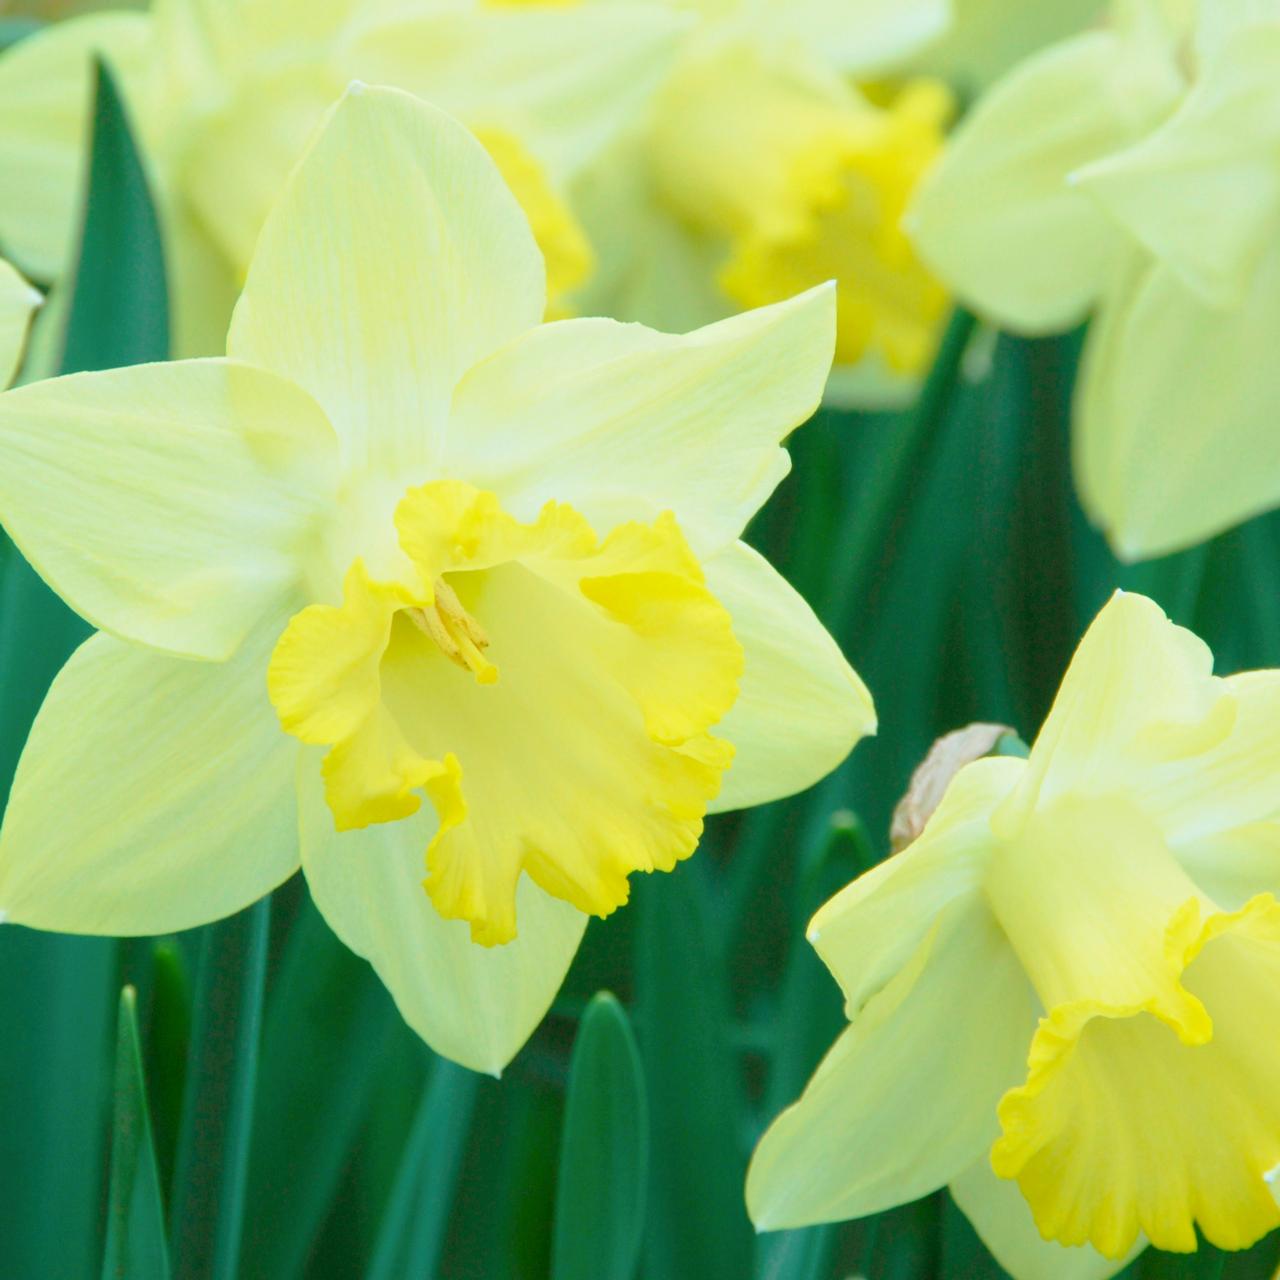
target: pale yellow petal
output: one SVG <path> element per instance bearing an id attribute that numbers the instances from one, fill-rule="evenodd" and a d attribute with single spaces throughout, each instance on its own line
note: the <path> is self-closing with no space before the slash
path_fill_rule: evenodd
<path id="1" fill-rule="evenodd" d="M 1055 0 L 1050 4 L 1012 3 L 1008 0 L 952 0 L 953 19 L 942 38 L 928 46 L 911 65 L 915 69 L 941 76 L 974 97 L 1012 68 L 1041 49 L 1085 31 L 1103 17 L 1108 7 L 1107 0 Z"/>
<path id="2" fill-rule="evenodd" d="M 1183 86 L 1168 51 L 1157 41 L 1126 32 L 1096 31 L 1057 45 L 1026 61 L 985 95 L 957 130 L 944 157 L 922 185 L 909 218 L 914 241 L 925 262 L 967 303 L 1002 325 L 1028 333 L 1053 332 L 1078 323 L 1101 297 L 1124 237 L 1087 196 L 1067 184 L 1074 170 L 1123 146 L 1159 120 L 1173 107 Z"/>
<path id="3" fill-rule="evenodd" d="M 1273 160 L 1280 143 L 1280 23 L 1242 28 L 1219 50 L 1180 108 L 1163 126 L 1133 146 L 1085 167 L 1072 176 L 1072 183 L 1095 199 L 1131 236 L 1168 266 L 1212 307 L 1237 307 L 1243 302 L 1257 274 L 1260 261 L 1273 244 L 1280 207 L 1280 172 Z"/>
<path id="4" fill-rule="evenodd" d="M 48 930 L 113 935 L 163 933 L 193 927 L 237 911 L 284 881 L 299 865 L 295 780 L 298 744 L 280 730 L 265 693 L 266 662 L 284 616 L 268 617 L 228 663 L 213 663 L 169 657 L 101 634 L 85 642 L 59 674 L 41 709 L 21 758 L 0 836 L 0 914 L 17 923 Z"/>
<path id="5" fill-rule="evenodd" d="M 871 695 L 806 602 L 762 556 L 741 542 L 732 543 L 705 564 L 708 586 L 732 617 L 734 633 L 746 654 L 746 666 L 736 702 L 716 732 L 735 746 L 734 761 L 712 809 L 720 811 L 763 803 L 807 788 L 838 766 L 861 737 L 875 732 L 876 720 Z"/>
<path id="6" fill-rule="evenodd" d="M 422 887 L 423 851 L 435 832 L 435 815 L 429 807 L 408 820 L 338 835 L 321 790 L 317 759 L 305 758 L 300 790 L 303 806 L 302 851 L 305 874 L 318 907 L 343 942 L 372 963 L 409 1025 L 436 1051 L 477 1071 L 498 1074 L 522 1046 L 549 1007 L 577 949 L 588 918 L 568 904 L 551 897 L 524 876 L 518 890 L 520 936 L 504 947 L 488 948 L 471 942 L 466 922 L 441 919 Z"/>
<path id="7" fill-rule="evenodd" d="M 22 358 L 28 328 L 32 314 L 41 301 L 41 294 L 34 289 L 4 260 L 0 258 L 0 391 L 8 386 L 16 374 Z"/>
<path id="8" fill-rule="evenodd" d="M 551 498 L 574 503 L 598 529 L 672 510 L 701 556 L 733 540 L 790 467 L 781 441 L 812 414 L 820 400 L 834 345 L 834 292 L 825 285 L 788 302 L 744 314 L 680 337 L 600 319 L 568 321 L 540 327 L 475 369 L 460 386 L 453 406 L 445 469 L 495 491 L 514 512 L 529 517 Z"/>
<path id="9" fill-rule="evenodd" d="M 850 1018 L 903 968 L 943 911 L 953 904 L 971 899 L 979 893 L 994 841 L 989 822 L 993 812 L 1014 787 L 1026 766 L 1023 761 L 1011 758 L 993 758 L 972 763 L 955 776 L 921 836 L 903 850 L 860 877 L 826 903 L 809 924 L 808 937 L 843 989 Z"/>
<path id="10" fill-rule="evenodd" d="M 1128 298 L 1119 298 L 1105 332 L 1091 336 L 1087 388 L 1074 446 L 1077 483 L 1087 510 L 1122 558 L 1132 560 L 1162 555 L 1197 543 L 1280 503 L 1280 441 L 1274 428 L 1274 406 L 1280 393 L 1280 365 L 1270 357 L 1280 330 L 1280 247 L 1273 247 L 1261 258 L 1242 305 L 1227 309 L 1207 305 L 1167 267 L 1156 267 L 1139 281 Z"/>
<path id="11" fill-rule="evenodd" d="M 757 1146 L 747 1177 L 747 1209 L 758 1228 L 775 1229 L 864 1216 L 926 1195 L 968 1168 L 993 1139 L 997 1099 L 1021 1076 L 1035 1017 L 1030 991 L 1015 957 L 980 900 L 954 906 L 933 925 L 906 967 L 865 1007 L 827 1055 L 799 1101 L 778 1117 Z"/>
<path id="12" fill-rule="evenodd" d="M 442 12 L 438 4 L 394 8 L 385 20 L 375 17 L 360 26 L 348 44 L 345 63 L 351 74 L 372 82 L 395 85 L 436 104 L 470 125 L 514 132 L 559 182 L 573 176 L 625 127 L 635 123 L 674 49 L 675 40 L 687 24 L 677 12 L 659 5 L 575 6 L 562 13 L 548 7 L 511 8 L 464 6 L 453 12 Z"/>
<path id="13" fill-rule="evenodd" d="M 264 229 L 229 333 L 228 352 L 284 374 L 309 391 L 330 415 L 351 466 L 427 474 L 440 453 L 454 386 L 469 367 L 541 321 L 546 302 L 543 266 L 524 216 L 481 145 L 450 117 L 403 92 L 354 86 L 337 106 L 290 178 Z"/>
<path id="14" fill-rule="evenodd" d="M 128 639 L 189 656 L 225 658 L 298 577 L 302 543 L 311 524 L 333 499 L 337 441 L 316 403 L 290 383 L 260 370 L 218 359 L 139 366 L 36 382 L 0 395 L 0 517 L 16 543 L 45 579 L 93 624 Z"/>
<path id="15" fill-rule="evenodd" d="M 47 27 L 0 55 L 0 248 L 34 279 L 49 283 L 62 272 L 74 247 L 91 114 L 95 56 L 105 57 L 127 89 L 147 47 L 151 27 L 145 14 L 115 13 L 87 16 Z"/>
<path id="16" fill-rule="evenodd" d="M 1223 681 L 1212 676 L 1212 653 L 1192 632 L 1171 623 L 1156 603 L 1139 594 L 1117 592 L 1099 613 L 1078 646 L 1048 716 L 1032 748 L 1025 777 L 996 817 L 997 830 L 1011 833 L 1034 805 L 1082 794 L 1110 794 L 1141 786 L 1155 768 L 1193 759 L 1223 741 L 1235 722 L 1236 703 Z"/>
<path id="17" fill-rule="evenodd" d="M 842 70 L 862 77 L 899 68 L 904 60 L 917 53 L 944 33 L 953 19 L 954 0 L 790 0 L 784 5 L 765 0 L 749 0 L 746 9 L 773 39 L 803 41 L 820 56 Z"/>
<path id="18" fill-rule="evenodd" d="M 1201 842 L 1227 839 L 1235 832 L 1246 833 L 1259 825 L 1280 822 L 1280 794 L 1274 784 L 1280 773 L 1280 671 L 1266 670 L 1231 676 L 1221 686 L 1233 705 L 1234 715 L 1228 733 L 1202 753 L 1174 760 L 1154 762 L 1135 783 L 1134 797 L 1160 825 L 1174 853 L 1202 864 L 1205 858 L 1197 852 Z M 1273 881 L 1255 888 L 1280 890 L 1280 849 L 1277 845 Z M 1246 851 L 1246 863 L 1252 860 L 1252 851 Z"/>
<path id="19" fill-rule="evenodd" d="M 989 1157 L 985 1155 L 949 1185 L 953 1197 L 991 1253 L 1013 1280 L 1107 1280 L 1125 1267 L 1146 1245 L 1140 1241 L 1130 1253 L 1119 1259 L 1108 1259 L 1087 1245 L 1070 1248 L 1042 1238 L 1030 1210 L 1016 1182 L 997 1177 L 991 1168 Z"/>

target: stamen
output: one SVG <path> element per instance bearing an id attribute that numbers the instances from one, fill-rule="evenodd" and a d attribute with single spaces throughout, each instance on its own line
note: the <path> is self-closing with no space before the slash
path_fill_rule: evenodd
<path id="1" fill-rule="evenodd" d="M 433 583 L 434 599 L 432 604 L 424 608 L 410 608 L 406 611 L 412 622 L 435 642 L 444 654 L 457 665 L 472 672 L 480 684 L 496 683 L 499 670 L 484 657 L 481 651 L 490 645 L 489 636 L 461 603 L 455 591 L 442 578 Z"/>

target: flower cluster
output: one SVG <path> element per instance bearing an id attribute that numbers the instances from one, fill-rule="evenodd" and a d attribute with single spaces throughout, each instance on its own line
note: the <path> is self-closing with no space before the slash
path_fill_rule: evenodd
<path id="1" fill-rule="evenodd" d="M 1265 0 L 1076 0 L 1047 6 L 970 0 L 158 0 L 148 9 L 53 11 L 0 56 L 0 523 L 41 579 L 96 630 L 57 674 L 26 741 L 0 827 L 0 919 L 46 931 L 128 937 L 200 927 L 255 903 L 299 871 L 332 931 L 375 968 L 407 1023 L 441 1056 L 500 1074 L 549 1010 L 589 924 L 625 905 L 635 874 L 670 872 L 696 852 L 709 815 L 793 796 L 830 775 L 878 724 L 871 695 L 813 609 L 759 551 L 749 525 L 790 469 L 786 440 L 824 404 L 868 432 L 895 408 L 917 444 L 932 400 L 982 376 L 984 341 L 950 352 L 941 335 L 956 305 L 1017 336 L 1060 334 L 1087 322 L 1071 446 L 1081 504 L 1123 561 L 1186 549 L 1280 502 L 1280 6 Z M 762 1231 L 862 1218 L 946 1188 L 1014 1280 L 1102 1280 L 1143 1250 L 1247 1249 L 1280 1221 L 1280 715 L 1280 669 L 1216 676 L 1209 648 L 1144 594 L 1117 590 L 1084 636 L 1029 752 L 984 754 L 1007 734 L 985 725 L 933 754 L 890 855 L 821 907 L 807 935 L 844 994 L 848 1024 L 796 1103 L 769 1120 L 746 1176 L 747 1209 Z M 173 360 L 52 376 L 84 245 L 95 83 L 117 85 L 165 260 Z M 897 511 L 888 512 L 875 551 L 892 566 Z M 831 502 L 856 514 L 876 480 Z"/>

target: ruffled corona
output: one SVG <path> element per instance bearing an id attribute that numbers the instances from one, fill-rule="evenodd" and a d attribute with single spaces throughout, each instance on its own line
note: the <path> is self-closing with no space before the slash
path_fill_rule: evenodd
<path id="1" fill-rule="evenodd" d="M 747 1183 L 752 1217 L 769 1228 L 866 1215 L 946 1185 L 1014 1280 L 1064 1275 L 1112 1276 L 1145 1241 L 1170 1251 L 1194 1251 L 1199 1235 L 1220 1248 L 1243 1249 L 1280 1224 L 1270 1181 L 1280 1160 L 1280 1099 L 1274 1086 L 1280 1043 L 1280 806 L 1272 780 L 1280 762 L 1280 671 L 1217 678 L 1208 648 L 1140 596 L 1116 594 L 1084 637 L 1028 760 L 982 760 L 962 768 L 918 839 L 829 902 L 812 922 L 809 936 L 845 990 L 852 1024 L 797 1103 L 764 1135 Z"/>
<path id="2" fill-rule="evenodd" d="M 837 280 L 837 363 L 852 364 L 875 352 L 897 374 L 918 374 L 931 358 L 947 301 L 943 289 L 920 263 L 900 223 L 913 192 L 939 152 L 953 105 L 948 90 L 936 81 L 918 81 L 884 94 L 880 105 L 805 62 L 765 54 L 753 47 L 731 46 L 689 61 L 672 79 L 661 97 L 652 139 L 653 166 L 663 198 L 700 231 L 728 240 L 729 250 L 718 277 L 722 290 L 739 305 L 754 306 L 783 298 L 828 278 Z"/>
<path id="3" fill-rule="evenodd" d="M 528 525 L 504 512 L 495 496 L 455 481 L 438 481 L 410 491 L 395 511 L 399 543 L 416 573 L 398 582 L 373 581 L 358 560 L 347 574 L 341 605 L 313 605 L 294 617 L 275 650 L 269 673 L 269 693 L 285 729 L 305 742 L 330 746 L 323 770 L 328 801 L 339 830 L 401 819 L 417 811 L 423 791 L 438 810 L 439 827 L 427 853 L 426 889 L 443 917 L 469 920 L 474 940 L 495 945 L 516 936 L 515 895 L 521 872 L 583 911 L 604 916 L 627 899 L 629 872 L 670 868 L 693 851 L 733 749 L 707 732 L 733 705 L 743 660 L 727 614 L 711 594 L 673 517 L 618 526 L 602 541 L 575 509 L 552 502 Z"/>

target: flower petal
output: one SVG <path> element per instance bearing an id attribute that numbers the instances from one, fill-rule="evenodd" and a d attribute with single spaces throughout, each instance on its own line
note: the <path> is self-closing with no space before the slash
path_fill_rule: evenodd
<path id="1" fill-rule="evenodd" d="M 1143 1233 L 1157 1248 L 1185 1252 L 1197 1249 L 1197 1224 L 1205 1238 L 1222 1249 L 1243 1249 L 1280 1223 L 1280 1212 L 1264 1177 L 1280 1162 L 1280 1106 L 1274 1086 L 1274 1054 L 1280 1021 L 1280 907 L 1266 894 L 1235 914 L 1188 921 L 1185 985 L 1212 1013 L 1213 1035 L 1206 1043 L 1189 1045 L 1149 1012 L 1094 1016 L 1061 1040 L 1037 1033 L 1026 1083 L 1005 1096 L 999 1109 L 1003 1132 L 991 1155 L 996 1173 L 1017 1180 L 1044 1236 L 1074 1245 L 1089 1242 L 1102 1254 L 1120 1259 Z"/>
<path id="2" fill-rule="evenodd" d="M 507 508 L 528 519 L 550 498 L 571 502 L 600 530 L 630 519 L 649 520 L 672 509 L 698 555 L 706 555 L 734 539 L 790 467 L 780 442 L 817 409 L 834 348 L 834 292 L 826 285 L 787 302 L 745 313 L 680 337 L 600 319 L 566 321 L 539 327 L 471 372 L 457 389 L 445 462 L 448 471 L 498 493 Z"/>
<path id="3" fill-rule="evenodd" d="M 353 86 L 332 112 L 283 189 L 261 235 L 228 338 L 228 353 L 287 375 L 318 399 L 339 432 L 350 466 L 390 470 L 428 470 L 439 453 L 455 385 L 466 369 L 541 321 L 546 301 L 542 261 L 525 218 L 484 149 L 461 125 L 431 106 L 396 90 Z"/>
<path id="4" fill-rule="evenodd" d="M 403 821 L 338 835 L 324 798 L 315 755 L 305 756 L 300 782 L 303 866 L 316 904 L 341 939 L 373 964 L 409 1025 L 436 1051 L 475 1070 L 497 1074 L 513 1058 L 546 1012 L 568 969 L 588 920 L 584 914 L 549 895 L 523 876 L 517 894 L 521 928 L 518 938 L 502 947 L 488 948 L 471 942 L 466 922 L 444 920 L 435 910 L 422 885 L 423 853 L 435 830 L 435 816 L 430 807 Z"/>
<path id="5" fill-rule="evenodd" d="M 1077 480 L 1086 509 L 1124 560 L 1162 555 L 1194 544 L 1280 503 L 1280 440 L 1274 430 L 1273 407 L 1280 395 L 1280 366 L 1271 357 L 1273 335 L 1280 331 L 1280 248 L 1273 247 L 1261 258 L 1243 304 L 1234 308 L 1210 307 L 1167 266 L 1149 270 L 1127 298 L 1121 298 L 1104 334 L 1091 335 L 1086 397 L 1074 447 Z"/>
<path id="6" fill-rule="evenodd" d="M 735 746 L 734 761 L 712 809 L 723 811 L 767 802 L 808 788 L 840 764 L 860 737 L 875 732 L 876 718 L 871 696 L 807 603 L 760 554 L 739 541 L 729 545 L 704 565 L 709 588 L 732 617 L 734 634 L 745 651 L 746 665 L 735 704 L 715 732 Z"/>
<path id="7" fill-rule="evenodd" d="M 1015 957 L 979 899 L 953 907 L 935 923 L 907 966 L 863 1010 L 825 1058 L 799 1101 L 777 1118 L 756 1149 L 747 1177 L 747 1208 L 758 1228 L 769 1230 L 863 1216 L 925 1195 L 969 1167 L 996 1134 L 995 1103 L 1020 1075 L 1035 1021 L 1029 989 Z"/>
<path id="8" fill-rule="evenodd" d="M 1066 1247 L 1044 1239 L 1036 1228 L 1033 1216 L 1016 1182 L 997 1177 L 991 1168 L 989 1157 L 985 1155 L 969 1169 L 952 1181 L 949 1188 L 954 1199 L 988 1249 L 1013 1280 L 1109 1280 L 1146 1247 L 1141 1240 L 1129 1254 L 1119 1259 L 1108 1259 L 1089 1246 Z"/>
<path id="9" fill-rule="evenodd" d="M 263 371 L 217 359 L 131 367 L 34 383 L 0 395 L 0 513 L 11 536 L 46 580 L 95 626 L 176 654 L 221 659 L 229 656 L 263 613 L 297 579 L 299 543 L 308 523 L 333 493 L 336 449 L 332 431 L 314 402 L 292 384 Z"/>
<path id="10" fill-rule="evenodd" d="M 1038 801 L 1047 804 L 1062 796 L 1113 793 L 1126 787 L 1141 787 L 1158 766 L 1199 757 L 1229 735 L 1238 710 L 1225 682 L 1212 676 L 1212 653 L 1192 632 L 1171 623 L 1156 603 L 1136 593 L 1117 592 L 1098 614 L 1078 646 L 1046 721 L 1035 741 L 1022 783 L 994 820 L 998 832 L 1011 833 Z"/>
<path id="11" fill-rule="evenodd" d="M 33 312 L 42 300 L 40 293 L 27 284 L 8 263 L 0 258 L 0 391 L 8 386 L 16 374 L 21 362 L 28 327 Z"/>
<path id="12" fill-rule="evenodd" d="M 957 130 L 944 157 L 922 185 L 908 221 L 917 247 L 927 264 L 965 300 L 1007 327 L 1032 333 L 1057 331 L 1079 322 L 1102 294 L 1123 237 L 1086 195 L 1067 185 L 1072 171 L 1125 145 L 1168 112 L 1182 88 L 1168 48 L 1145 32 L 1096 32 L 1069 40 L 1027 60 L 985 95 Z"/>
<path id="13" fill-rule="evenodd" d="M 370 18 L 353 33 L 348 45 L 345 64 L 352 74 L 375 83 L 392 84 L 436 104 L 473 126 L 514 130 L 558 180 L 568 179 L 638 115 L 672 52 L 675 39 L 685 26 L 683 16 L 663 6 L 596 7 L 576 6 L 570 11 L 475 6 L 447 12 L 437 5 L 398 6 L 388 19 Z"/>
<path id="14" fill-rule="evenodd" d="M 853 882 L 824 905 L 810 923 L 807 936 L 845 992 L 847 1014 L 851 1018 L 904 967 L 943 910 L 955 902 L 972 897 L 979 891 L 994 842 L 989 822 L 993 811 L 1015 786 L 1026 765 L 1015 758 L 991 758 L 971 763 L 955 776 L 921 835 L 903 850 Z"/>
<path id="15" fill-rule="evenodd" d="M 862 76 L 899 68 L 903 60 L 943 34 L 952 20 L 952 0 L 861 0 L 851 5 L 848 0 L 793 0 L 785 5 L 756 4 L 772 35 L 785 40 L 802 40 L 828 63 L 843 71 Z"/>
<path id="16" fill-rule="evenodd" d="M 280 730 L 266 695 L 267 656 L 285 617 L 267 619 L 228 663 L 212 663 L 169 657 L 99 634 L 83 644 L 59 674 L 43 704 L 20 761 L 0 838 L 0 915 L 40 929 L 111 935 L 162 933 L 200 925 L 245 907 L 286 879 L 298 867 L 297 812 L 294 783 L 298 745 Z"/>
<path id="17" fill-rule="evenodd" d="M 1271 246 L 1280 205 L 1280 175 L 1272 159 L 1280 142 L 1280 27 L 1273 22 L 1241 28 L 1210 61 L 1203 76 L 1175 114 L 1163 126 L 1133 146 L 1091 164 L 1072 176 L 1072 182 L 1097 200 L 1139 243 L 1169 266 L 1212 307 L 1240 306 L 1256 277 L 1259 261 Z"/>
<path id="18" fill-rule="evenodd" d="M 144 14 L 109 13 L 55 23 L 21 41 L 0 56 L 0 191 L 0 247 L 34 279 L 50 283 L 60 275 L 73 246 L 88 137 L 95 56 L 105 56 L 115 72 L 129 82 L 146 51 L 152 26 Z"/>
<path id="19" fill-rule="evenodd" d="M 1234 706 L 1235 715 L 1228 733 L 1208 750 L 1196 756 L 1155 763 L 1137 784 L 1135 797 L 1159 824 L 1176 856 L 1203 864 L 1207 859 L 1196 850 L 1203 841 L 1216 843 L 1221 859 L 1231 857 L 1224 838 L 1280 822 L 1280 797 L 1273 782 L 1280 772 L 1280 671 L 1268 670 L 1231 676 L 1221 683 Z M 1280 845 L 1275 845 L 1274 866 L 1277 876 L 1254 891 L 1280 884 Z M 1254 858 L 1251 847 L 1245 854 L 1246 863 Z"/>

